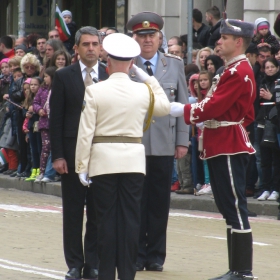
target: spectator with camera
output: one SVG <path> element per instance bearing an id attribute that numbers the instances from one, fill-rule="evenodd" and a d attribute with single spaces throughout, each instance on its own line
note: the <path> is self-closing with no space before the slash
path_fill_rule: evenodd
<path id="1" fill-rule="evenodd" d="M 276 98 L 275 87 L 275 83 L 280 77 L 279 65 L 277 60 L 273 57 L 270 57 L 265 60 L 263 64 L 265 74 L 261 84 L 259 92 L 260 102 L 260 108 L 256 120 L 258 124 L 257 130 L 258 138 L 260 142 L 261 169 L 262 171 L 262 185 L 260 186 L 263 190 L 262 194 L 258 198 L 259 201 L 268 200 L 276 201 L 279 197 L 280 179 L 280 152 L 279 145 L 276 140 L 276 133 L 275 126 L 277 123 L 277 113 L 275 105 Z M 274 140 L 270 137 L 274 135 Z M 268 131 L 270 135 L 267 135 Z"/>

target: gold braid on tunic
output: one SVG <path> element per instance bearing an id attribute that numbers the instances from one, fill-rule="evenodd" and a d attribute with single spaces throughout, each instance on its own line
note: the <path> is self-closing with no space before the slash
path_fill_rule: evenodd
<path id="1" fill-rule="evenodd" d="M 150 97 L 150 101 L 148 111 L 147 119 L 145 121 L 145 126 L 143 130 L 145 132 L 149 127 L 151 123 L 154 109 L 154 105 L 155 101 L 154 94 L 149 84 L 147 83 L 145 83 L 147 86 L 149 90 Z"/>

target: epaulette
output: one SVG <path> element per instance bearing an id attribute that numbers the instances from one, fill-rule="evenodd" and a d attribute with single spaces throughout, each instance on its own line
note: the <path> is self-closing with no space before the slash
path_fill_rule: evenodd
<path id="1" fill-rule="evenodd" d="M 178 56 L 172 54 L 166 53 L 164 53 L 164 56 L 178 59 L 178 60 L 182 60 L 182 58 Z"/>

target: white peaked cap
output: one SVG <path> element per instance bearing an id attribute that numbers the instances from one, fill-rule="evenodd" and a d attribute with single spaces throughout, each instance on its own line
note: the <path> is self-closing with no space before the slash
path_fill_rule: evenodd
<path id="1" fill-rule="evenodd" d="M 119 60 L 127 61 L 139 55 L 141 51 L 139 45 L 135 40 L 128 36 L 120 33 L 112 33 L 114 34 L 107 35 L 103 41 L 102 45 L 105 50 L 108 54 L 110 56 L 114 59 Z"/>

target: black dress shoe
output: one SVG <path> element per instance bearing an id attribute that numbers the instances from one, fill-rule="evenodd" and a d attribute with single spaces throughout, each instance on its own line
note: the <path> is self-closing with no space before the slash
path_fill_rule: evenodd
<path id="1" fill-rule="evenodd" d="M 65 276 L 65 279 L 74 280 L 80 280 L 81 278 L 81 269 L 75 268 L 71 268 L 67 273 Z"/>
<path id="2" fill-rule="evenodd" d="M 0 173 L 2 173 L 8 170 L 9 165 L 7 164 L 9 163 L 5 163 L 5 164 L 1 166 L 0 171 Z"/>
<path id="3" fill-rule="evenodd" d="M 144 269 L 144 264 L 137 262 L 136 265 L 136 271 L 143 271 Z"/>
<path id="4" fill-rule="evenodd" d="M 231 273 L 232 274 L 234 273 L 232 271 L 228 271 L 228 272 L 220 276 L 213 278 L 207 280 L 219 280 L 224 279 L 228 277 L 230 277 Z"/>
<path id="5" fill-rule="evenodd" d="M 10 177 L 16 177 L 17 173 L 18 174 L 16 170 L 15 172 L 10 175 Z"/>
<path id="6" fill-rule="evenodd" d="M 147 265 L 146 266 L 146 270 L 149 271 L 161 271 L 159 272 L 163 271 L 163 266 L 157 263 L 151 263 Z"/>
<path id="7" fill-rule="evenodd" d="M 9 169 L 7 170 L 4 172 L 3 171 L 3 175 L 10 175 L 16 171 L 18 170 Z"/>
<path id="8" fill-rule="evenodd" d="M 257 217 L 257 214 L 256 213 L 249 210 L 247 210 L 248 212 L 248 217 Z"/>
<path id="9" fill-rule="evenodd" d="M 98 269 L 92 268 L 84 268 L 83 273 L 83 279 L 90 280 L 94 280 L 98 278 Z"/>

